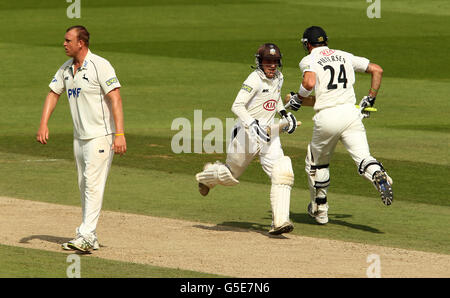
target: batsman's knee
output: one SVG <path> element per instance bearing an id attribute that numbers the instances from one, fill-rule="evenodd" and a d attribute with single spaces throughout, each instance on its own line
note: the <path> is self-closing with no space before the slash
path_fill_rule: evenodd
<path id="1" fill-rule="evenodd" d="M 330 182 L 329 164 L 325 165 L 311 166 L 311 168 L 314 172 L 314 187 L 317 189 L 326 188 L 329 186 Z"/>
<path id="2" fill-rule="evenodd" d="M 291 159 L 287 156 L 283 156 L 274 163 L 271 175 L 272 184 L 284 185 L 293 186 L 294 182 L 294 173 L 293 171 Z"/>

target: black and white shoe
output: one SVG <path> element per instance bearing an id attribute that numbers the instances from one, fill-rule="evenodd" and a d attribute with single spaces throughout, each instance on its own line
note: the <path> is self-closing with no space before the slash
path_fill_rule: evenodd
<path id="1" fill-rule="evenodd" d="M 374 173 L 373 178 L 373 182 L 376 188 L 380 193 L 381 199 L 382 200 L 384 204 L 388 206 L 392 204 L 394 198 L 393 197 L 393 192 L 390 180 L 384 171 L 378 171 Z"/>

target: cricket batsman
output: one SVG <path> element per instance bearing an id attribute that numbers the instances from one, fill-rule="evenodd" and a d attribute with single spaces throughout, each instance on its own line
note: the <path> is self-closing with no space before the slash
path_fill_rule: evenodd
<path id="1" fill-rule="evenodd" d="M 331 158 L 338 141 L 342 142 L 356 164 L 359 174 L 370 181 L 380 193 L 384 205 L 391 205 L 393 199 L 392 180 L 386 172 L 382 164 L 371 155 L 362 119 L 367 117 L 371 114 L 365 110 L 369 107 L 373 107 L 381 82 L 383 69 L 378 65 L 371 62 L 365 58 L 356 56 L 344 51 L 328 48 L 327 44 L 328 38 L 322 27 L 313 26 L 306 29 L 303 34 L 302 43 L 308 55 L 303 58 L 299 65 L 304 77 L 297 93 L 291 92 L 286 106 L 296 111 L 303 105 L 313 106 L 315 113 L 313 118 L 314 124 L 312 139 L 307 148 L 307 155 L 305 161 L 311 200 L 308 206 L 308 213 L 320 224 L 326 224 L 328 220 L 328 209 L 327 190 L 330 184 L 330 176 L 329 167 Z M 355 71 L 371 74 L 371 86 L 367 95 L 359 103 L 360 109 L 355 108 L 356 99 L 353 87 L 355 80 Z M 314 91 L 316 96 L 309 96 Z"/>
<path id="2" fill-rule="evenodd" d="M 67 56 L 72 57 L 60 67 L 49 84 L 50 90 L 45 100 L 39 129 L 37 133 L 37 141 L 46 145 L 49 137 L 48 122 L 61 94 L 66 93 L 73 121 L 74 135 L 73 145 L 78 174 L 78 183 L 81 196 L 82 216 L 81 224 L 76 230 L 76 237 L 72 240 L 61 245 L 64 250 L 78 250 L 84 252 L 99 249 L 99 243 L 96 232 L 97 225 L 102 205 L 105 186 L 114 153 L 122 155 L 126 152 L 126 144 L 123 119 L 122 100 L 119 90 L 121 86 L 116 76 L 114 69 L 106 59 L 96 55 L 89 50 L 89 33 L 84 26 L 74 26 L 67 29 L 64 39 L 64 48 Z"/>
<path id="3" fill-rule="evenodd" d="M 238 180 L 254 157 L 258 154 L 263 170 L 271 179 L 271 186 L 270 197 L 272 212 L 272 226 L 268 234 L 277 235 L 291 232 L 294 228 L 289 218 L 290 195 L 294 180 L 294 175 L 290 158 L 284 155 L 278 133 L 280 128 L 291 135 L 297 128 L 297 119 L 290 113 L 286 112 L 281 96 L 281 90 L 283 82 L 283 76 L 279 69 L 282 65 L 282 55 L 278 47 L 272 43 L 267 43 L 260 46 L 255 54 L 256 68 L 244 82 L 232 106 L 232 112 L 239 118 L 233 130 L 227 152 L 226 164 L 219 162 L 206 164 L 202 172 L 195 175 L 199 185 L 199 191 L 204 197 L 216 185 L 232 186 L 238 184 Z M 274 129 L 270 129 L 277 111 L 280 115 L 285 125 Z"/>

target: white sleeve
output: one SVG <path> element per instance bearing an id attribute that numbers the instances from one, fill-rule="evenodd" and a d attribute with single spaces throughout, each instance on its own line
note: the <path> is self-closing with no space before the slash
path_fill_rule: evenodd
<path id="1" fill-rule="evenodd" d="M 98 75 L 99 79 L 99 83 L 101 87 L 105 94 L 107 94 L 111 91 L 116 88 L 120 88 L 121 86 L 119 81 L 117 77 L 116 76 L 115 71 L 111 64 L 106 60 L 99 64 Z"/>
<path id="2" fill-rule="evenodd" d="M 352 64 L 353 68 L 356 72 L 365 72 L 370 62 L 367 58 L 351 55 L 352 60 Z"/>
<path id="3" fill-rule="evenodd" d="M 310 61 L 309 56 L 307 56 L 303 58 L 299 64 L 300 70 L 302 71 L 302 75 L 303 74 L 308 71 L 315 72 L 312 67 L 311 63 L 311 59 Z"/>
<path id="4" fill-rule="evenodd" d="M 246 107 L 247 103 L 251 100 L 256 93 L 259 87 L 258 82 L 251 74 L 243 84 L 233 104 L 231 109 L 234 114 L 244 123 L 244 125 L 248 127 L 254 120 L 254 119 L 248 112 Z"/>
<path id="5" fill-rule="evenodd" d="M 61 67 L 56 73 L 49 85 L 50 89 L 54 92 L 60 95 L 61 94 L 65 91 L 64 78 L 63 74 L 64 70 L 65 69 Z"/>

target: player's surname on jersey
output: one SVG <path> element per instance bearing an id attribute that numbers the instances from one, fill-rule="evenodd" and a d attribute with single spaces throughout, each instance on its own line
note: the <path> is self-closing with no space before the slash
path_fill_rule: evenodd
<path id="1" fill-rule="evenodd" d="M 323 57 L 318 61 L 317 62 L 320 66 L 324 66 L 324 64 L 335 62 L 341 62 L 346 63 L 345 58 L 339 55 L 331 55 L 333 56 Z"/>

